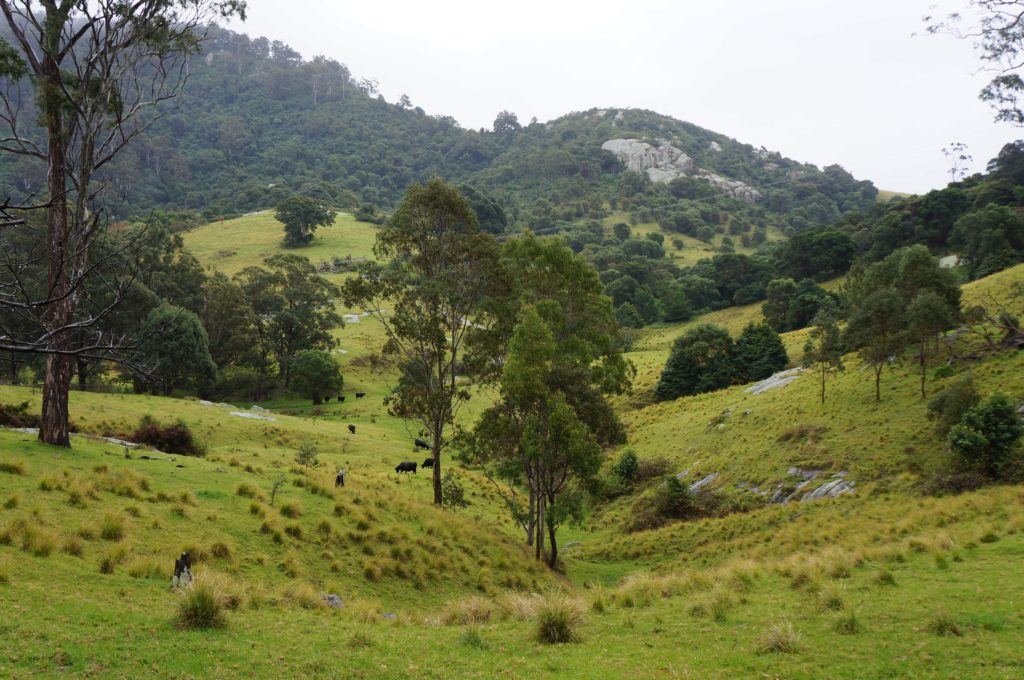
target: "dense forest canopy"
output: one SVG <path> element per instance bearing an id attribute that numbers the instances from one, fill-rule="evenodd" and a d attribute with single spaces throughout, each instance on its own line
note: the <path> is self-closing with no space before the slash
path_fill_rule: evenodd
<path id="1" fill-rule="evenodd" d="M 394 104 L 385 101 L 372 80 L 358 78 L 337 61 L 320 56 L 307 60 L 283 43 L 214 27 L 203 53 L 192 58 L 184 96 L 105 174 L 117 190 L 109 208 L 117 217 L 134 217 L 152 210 L 201 212 L 207 218 L 273 207 L 289 192 L 299 192 L 347 209 L 369 204 L 386 209 L 393 207 L 410 184 L 437 176 L 471 187 L 503 209 L 510 227 L 544 228 L 625 209 L 641 221 L 658 221 L 676 231 L 697 233 L 703 227 L 751 231 L 772 225 L 794 230 L 826 224 L 851 211 L 867 208 L 878 193 L 869 182 L 857 181 L 838 165 L 819 169 L 687 123 L 647 111 L 611 109 L 573 113 L 548 123 L 521 124 L 513 112 L 498 113 L 492 129 L 466 130 L 449 116 L 428 114 L 404 96 Z M 611 139 L 635 139 L 655 144 L 666 142 L 686 154 L 700 169 L 753 187 L 763 196 L 755 205 L 742 202 L 694 177 L 654 185 L 645 175 L 629 171 L 601 145 Z M 7 159 L 0 170 L 0 195 L 18 198 L 39 193 L 45 182 L 45 168 L 24 159 Z"/>

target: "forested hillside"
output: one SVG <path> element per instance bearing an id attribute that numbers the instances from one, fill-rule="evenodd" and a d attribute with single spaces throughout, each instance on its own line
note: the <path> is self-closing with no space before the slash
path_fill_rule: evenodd
<path id="1" fill-rule="evenodd" d="M 713 132 L 651 112 L 635 110 L 596 110 L 570 114 L 551 122 L 521 124 L 513 113 L 500 112 L 491 130 L 465 130 L 442 112 L 429 114 L 405 98 L 395 104 L 384 101 L 373 81 L 358 78 L 342 64 L 319 56 L 307 60 L 283 43 L 214 28 L 203 53 L 189 62 L 190 78 L 183 96 L 105 173 L 117 189 L 107 208 L 120 218 L 139 216 L 154 209 L 201 212 L 207 217 L 237 214 L 274 206 L 288 192 L 301 192 L 346 209 L 367 203 L 386 210 L 396 203 L 410 183 L 437 176 L 483 189 L 482 201 L 493 195 L 503 214 L 492 229 L 529 227 L 539 229 L 624 210 L 640 221 L 658 221 L 670 229 L 696 236 L 730 229 L 734 235 L 762 231 L 773 225 L 796 230 L 829 223 L 851 210 L 865 209 L 877 194 L 870 182 L 857 182 L 838 165 L 821 170 Z M 611 139 L 636 139 L 654 144 L 665 143 L 684 153 L 702 170 L 749 186 L 761 196 L 751 204 L 732 197 L 694 175 L 654 184 L 642 173 L 632 172 L 601 145 Z M 45 165 L 25 158 L 8 158 L 0 169 L 0 196 L 18 198 L 41 193 L 45 178 Z M 31 120 L 33 104 L 25 97 L 22 120 Z"/>

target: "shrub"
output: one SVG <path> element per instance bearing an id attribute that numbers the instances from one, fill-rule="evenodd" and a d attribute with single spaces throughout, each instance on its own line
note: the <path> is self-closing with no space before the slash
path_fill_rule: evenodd
<path id="1" fill-rule="evenodd" d="M 751 323 L 746 326 L 734 345 L 732 355 L 737 379 L 741 382 L 762 380 L 785 368 L 789 361 L 787 353 L 780 336 L 768 325 L 763 322 L 758 324 Z"/>
<path id="2" fill-rule="evenodd" d="M 222 596 L 212 585 L 201 580 L 197 579 L 180 591 L 175 622 L 178 627 L 184 629 L 204 629 L 219 628 L 226 625 L 226 621 Z"/>
<path id="3" fill-rule="evenodd" d="M 951 448 L 958 457 L 962 470 L 978 472 L 992 478 L 1000 478 L 1024 429 L 1013 402 L 1005 395 L 995 394 L 984 402 L 967 410 L 959 422 L 950 429 L 948 437 Z"/>
<path id="4" fill-rule="evenodd" d="M 164 426 L 150 416 L 146 415 L 142 417 L 136 430 L 128 437 L 130 441 L 148 446 L 164 452 L 200 457 L 206 455 L 206 449 L 195 437 L 187 424 L 180 420 L 172 425 Z"/>
<path id="5" fill-rule="evenodd" d="M 671 464 L 669 460 L 663 457 L 639 459 L 634 481 L 638 483 L 642 483 L 652 479 L 663 477 L 671 468 Z"/>
<path id="6" fill-rule="evenodd" d="M 673 400 L 679 397 L 722 389 L 732 384 L 734 373 L 732 356 L 733 342 L 726 329 L 711 324 L 701 324 L 677 338 L 655 389 L 655 398 L 660 401 Z"/>
<path id="7" fill-rule="evenodd" d="M 762 635 L 759 640 L 758 653 L 762 654 L 775 653 L 795 653 L 799 651 L 799 645 L 800 637 L 789 621 L 780 621 L 769 627 Z"/>
<path id="8" fill-rule="evenodd" d="M 621 455 L 619 459 L 612 469 L 614 474 L 625 482 L 632 482 L 636 479 L 639 468 L 638 458 L 635 452 L 632 448 L 627 448 Z"/>
<path id="9" fill-rule="evenodd" d="M 28 413 L 29 402 L 25 401 L 17 405 L 8 405 L 0 404 L 0 427 L 15 428 L 40 428 L 41 420 L 40 416 L 33 413 Z"/>
<path id="10" fill-rule="evenodd" d="M 582 610 L 578 602 L 561 596 L 553 596 L 545 601 L 539 608 L 536 617 L 536 639 L 542 643 L 555 644 L 575 642 L 580 639 L 578 630 L 584 620 Z"/>
<path id="11" fill-rule="evenodd" d="M 693 515 L 696 507 L 694 494 L 690 492 L 689 487 L 674 476 L 670 476 L 657 490 L 655 496 L 655 506 L 659 516 L 677 519 L 683 519 Z"/>
<path id="12" fill-rule="evenodd" d="M 961 420 L 965 413 L 980 402 L 980 396 L 974 386 L 972 375 L 967 376 L 947 387 L 935 395 L 928 403 L 928 419 L 936 422 L 936 430 L 943 436 L 947 435 L 952 427 Z"/>
<path id="13" fill-rule="evenodd" d="M 442 479 L 442 506 L 451 509 L 455 509 L 468 507 L 470 503 L 465 497 L 465 492 L 460 478 L 452 472 L 450 467 L 445 473 Z"/>

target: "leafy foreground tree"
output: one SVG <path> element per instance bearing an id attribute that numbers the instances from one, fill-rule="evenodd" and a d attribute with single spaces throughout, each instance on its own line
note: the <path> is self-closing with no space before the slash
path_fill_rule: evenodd
<path id="1" fill-rule="evenodd" d="M 21 343 L 5 336 L 0 348 L 47 354 L 40 441 L 69 446 L 68 396 L 75 354 L 107 358 L 122 349 L 122 342 L 96 333 L 75 333 L 89 328 L 119 301 L 125 282 L 112 282 L 113 302 L 81 319 L 79 306 L 85 293 L 85 284 L 95 270 L 89 254 L 98 237 L 106 231 L 107 222 L 101 198 L 109 183 L 97 178 L 113 159 L 159 115 L 160 107 L 177 97 L 186 79 L 185 59 L 199 50 L 210 20 L 244 14 L 246 6 L 242 0 L 98 0 L 89 3 L 58 0 L 40 3 L 0 0 L 0 9 L 14 42 L 0 41 L 0 120 L 7 128 L 0 136 L 0 154 L 13 154 L 40 162 L 47 178 L 45 201 L 46 229 L 35 256 L 47 266 L 46 286 L 40 294 L 19 289 L 17 277 L 0 285 L 0 303 L 31 315 L 42 331 Z M 18 115 L 25 99 L 35 100 L 39 118 Z M 36 125 L 44 130 L 40 142 Z"/>
<path id="2" fill-rule="evenodd" d="M 340 391 L 343 386 L 343 379 L 340 368 L 329 352 L 313 350 L 304 350 L 297 353 L 291 366 L 292 384 L 297 391 L 311 399 L 314 405 L 320 405 L 323 401 L 323 397 Z"/>
<path id="3" fill-rule="evenodd" d="M 374 249 L 378 261 L 361 264 L 358 275 L 346 281 L 342 291 L 346 306 L 363 308 L 382 324 L 387 338 L 384 351 L 400 359 L 404 374 L 387 399 L 391 414 L 417 422 L 429 436 L 432 444 L 434 504 L 443 504 L 441 454 L 457 433 L 455 418 L 462 405 L 470 398 L 467 382 L 479 372 L 487 370 L 489 344 L 477 341 L 491 322 L 481 303 L 496 284 L 495 275 L 498 268 L 498 247 L 493 237 L 478 229 L 476 217 L 465 198 L 455 188 L 436 177 L 424 185 L 414 184 L 389 220 L 378 233 Z"/>
<path id="4" fill-rule="evenodd" d="M 736 378 L 741 382 L 748 382 L 762 380 L 785 368 L 790 361 L 780 336 L 769 325 L 762 323 L 751 323 L 747 325 L 733 346 L 733 359 Z"/>
<path id="5" fill-rule="evenodd" d="M 969 470 L 979 472 L 993 479 L 1000 479 L 1024 429 L 1013 402 L 1004 394 L 995 394 L 987 400 L 966 411 L 960 423 L 952 427 L 948 437 L 951 448 L 959 458 L 962 466 Z"/>
<path id="6" fill-rule="evenodd" d="M 725 388 L 732 384 L 735 372 L 732 361 L 733 342 L 726 329 L 712 324 L 702 324 L 677 337 L 655 390 L 655 397 L 660 401 L 674 400 L 681 397 Z"/>
<path id="7" fill-rule="evenodd" d="M 336 213 L 313 199 L 299 194 L 291 194 L 277 205 L 275 215 L 276 219 L 284 225 L 285 236 L 284 243 L 285 247 L 296 247 L 305 245 L 312 241 L 316 229 L 321 226 L 327 227 L 333 224 Z"/>
<path id="8" fill-rule="evenodd" d="M 498 321 L 493 336 L 504 363 L 497 363 L 498 401 L 484 412 L 462 449 L 466 459 L 480 466 L 504 499 L 539 560 L 545 553 L 545 530 L 550 544 L 549 564 L 557 563 L 556 531 L 561 524 L 578 517 L 582 509 L 582 492 L 600 464 L 603 447 L 625 442 L 624 432 L 605 396 L 626 390 L 634 372 L 623 356 L 613 311 L 595 270 L 557 239 L 542 239 L 530 234 L 507 242 L 502 253 L 502 278 L 509 286 L 491 301 Z M 525 488 L 525 503 L 518 493 Z"/>
<path id="9" fill-rule="evenodd" d="M 835 304 L 830 299 L 825 301 L 814 319 L 809 338 L 805 344 L 803 361 L 805 366 L 814 370 L 819 379 L 821 392 L 821 404 L 825 403 L 827 379 L 830 374 L 844 371 L 842 334 L 838 324 L 838 311 Z"/>

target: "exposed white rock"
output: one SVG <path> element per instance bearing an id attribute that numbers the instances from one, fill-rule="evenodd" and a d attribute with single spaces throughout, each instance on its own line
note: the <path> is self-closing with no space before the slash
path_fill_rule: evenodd
<path id="1" fill-rule="evenodd" d="M 954 254 L 955 255 L 949 255 L 941 258 L 938 260 L 940 268 L 953 268 L 959 266 L 961 262 L 959 256 Z"/>
<path id="2" fill-rule="evenodd" d="M 262 415 L 254 413 L 246 412 L 233 411 L 228 414 L 230 415 L 250 419 L 269 421 L 273 422 L 277 420 L 275 417 Z"/>
<path id="3" fill-rule="evenodd" d="M 349 313 L 344 315 L 343 319 L 345 323 L 350 324 L 356 324 L 360 323 L 361 319 L 361 315 Z"/>
<path id="4" fill-rule="evenodd" d="M 649 179 L 655 183 L 667 183 L 677 178 L 686 176 L 707 181 L 715 187 L 733 197 L 751 204 L 757 202 L 762 196 L 757 190 L 742 182 L 721 176 L 698 167 L 688 155 L 665 140 L 657 140 L 657 146 L 636 139 L 611 139 L 602 144 L 602 149 L 614 154 L 630 171 L 646 173 Z"/>
<path id="5" fill-rule="evenodd" d="M 836 479 L 826 483 L 814 490 L 803 496 L 803 501 L 811 501 L 826 498 L 835 498 L 841 495 L 852 493 L 855 491 L 855 483 L 842 479 Z"/>
<path id="6" fill-rule="evenodd" d="M 715 141 L 711 141 L 709 145 L 709 150 L 713 152 L 721 152 L 722 148 L 720 144 Z"/>
<path id="7" fill-rule="evenodd" d="M 804 369 L 800 367 L 795 368 L 775 373 L 768 378 L 748 387 L 745 391 L 755 395 L 760 394 L 766 391 L 782 387 L 797 379 Z"/>
<path id="8" fill-rule="evenodd" d="M 691 484 L 689 488 L 690 492 L 696 493 L 719 477 L 719 473 L 715 472 L 710 474 L 698 481 Z"/>

